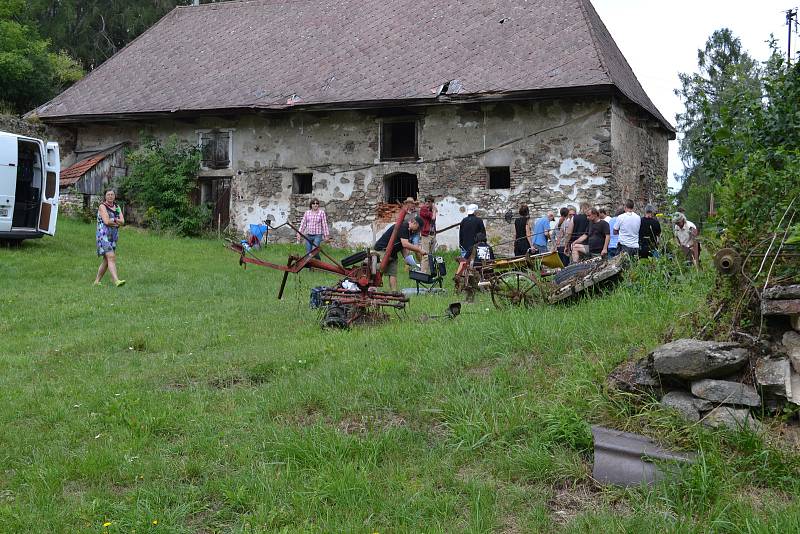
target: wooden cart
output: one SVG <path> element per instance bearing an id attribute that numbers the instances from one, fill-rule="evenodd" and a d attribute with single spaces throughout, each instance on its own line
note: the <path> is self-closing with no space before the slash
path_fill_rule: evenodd
<path id="1" fill-rule="evenodd" d="M 493 304 L 499 309 L 522 306 L 529 307 L 539 304 L 552 304 L 562 301 L 618 276 L 628 265 L 628 256 L 624 254 L 608 260 L 598 257 L 564 267 L 557 253 L 550 253 L 492 260 L 474 268 L 465 261 L 460 264 L 455 276 L 456 289 L 465 293 L 468 301 L 474 298 L 475 292 L 481 290 L 490 291 Z"/>
<path id="2" fill-rule="evenodd" d="M 556 273 L 563 265 L 557 253 L 553 251 L 545 254 L 528 254 L 524 256 L 491 260 L 472 267 L 468 261 L 461 261 L 454 277 L 456 290 L 464 292 L 468 301 L 472 300 L 478 290 L 489 290 L 493 303 L 499 310 L 514 306 L 531 306 L 545 301 L 550 287 L 544 278 Z"/>

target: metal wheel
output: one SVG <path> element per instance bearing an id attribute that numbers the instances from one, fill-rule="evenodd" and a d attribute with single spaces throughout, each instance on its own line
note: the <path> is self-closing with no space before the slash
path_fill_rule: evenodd
<path id="1" fill-rule="evenodd" d="M 344 329 L 348 328 L 348 312 L 346 307 L 333 303 L 326 309 L 324 317 L 322 321 L 322 326 L 327 328 Z"/>
<path id="2" fill-rule="evenodd" d="M 512 271 L 501 274 L 493 279 L 491 289 L 491 295 L 494 305 L 499 309 L 506 309 L 513 306 L 522 306 L 529 307 L 533 306 L 538 302 L 544 302 L 544 297 L 541 289 L 531 275 L 523 272 Z"/>

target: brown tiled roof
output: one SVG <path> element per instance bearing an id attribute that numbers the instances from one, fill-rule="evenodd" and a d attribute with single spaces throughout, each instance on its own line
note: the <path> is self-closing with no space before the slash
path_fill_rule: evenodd
<path id="1" fill-rule="evenodd" d="M 109 154 L 105 153 L 84 159 L 61 171 L 59 179 L 60 187 L 71 185 L 79 181 L 83 175 L 104 159 Z"/>
<path id="2" fill-rule="evenodd" d="M 333 0 L 253 0 L 179 7 L 82 80 L 36 111 L 42 119 L 88 118 L 92 116 L 249 108 L 278 110 L 292 106 L 339 105 L 362 103 L 435 101 L 435 88 L 450 80 L 459 80 L 461 88 L 457 98 L 476 95 L 612 86 L 649 112 L 670 130 L 674 130 L 651 102 L 588 0 Z"/>

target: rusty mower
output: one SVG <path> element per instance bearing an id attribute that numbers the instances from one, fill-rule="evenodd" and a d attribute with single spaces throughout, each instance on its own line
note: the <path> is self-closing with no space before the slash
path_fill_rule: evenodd
<path id="1" fill-rule="evenodd" d="M 290 255 L 285 266 L 261 260 L 253 256 L 248 247 L 241 243 L 229 241 L 226 247 L 239 254 L 239 263 L 244 267 L 250 264 L 277 270 L 284 272 L 277 298 L 282 299 L 289 273 L 297 274 L 304 269 L 312 269 L 337 275 L 342 277 L 336 287 L 323 289 L 318 296 L 325 305 L 325 310 L 322 325 L 326 327 L 347 328 L 354 324 L 381 322 L 389 317 L 382 309 L 389 308 L 402 311 L 410 299 L 399 292 L 379 291 L 383 284 L 383 275 L 391 259 L 391 253 L 385 252 L 379 262 L 379 254 L 368 249 L 356 253 L 339 262 L 324 251 L 320 245 L 315 247 L 307 254 L 303 256 Z M 397 238 L 397 234 L 406 214 L 406 210 L 402 209 L 398 215 L 389 243 L 388 252 Z M 273 230 L 285 225 L 293 229 L 299 235 L 308 240 L 295 226 L 288 222 L 272 228 Z M 318 259 L 321 253 L 329 262 Z"/>

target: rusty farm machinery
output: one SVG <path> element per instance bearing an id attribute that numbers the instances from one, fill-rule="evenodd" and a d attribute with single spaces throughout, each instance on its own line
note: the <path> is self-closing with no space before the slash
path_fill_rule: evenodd
<path id="1" fill-rule="evenodd" d="M 285 266 L 262 260 L 254 256 L 245 243 L 229 241 L 227 247 L 239 255 L 239 264 L 245 267 L 249 264 L 265 267 L 284 272 L 277 298 L 282 299 L 289 274 L 296 274 L 305 269 L 311 269 L 336 275 L 342 278 L 335 287 L 322 288 L 316 296 L 324 306 L 323 327 L 346 328 L 354 324 L 381 322 L 388 317 L 384 310 L 389 309 L 399 311 L 404 309 L 410 299 L 402 293 L 382 291 L 383 275 L 392 256 L 386 252 L 381 258 L 379 253 L 368 249 L 358 252 L 338 261 L 325 252 L 320 245 L 313 247 L 311 251 L 303 256 L 290 255 Z M 393 244 L 406 213 L 404 209 L 398 214 L 394 230 L 389 241 Z M 276 229 L 284 225 L 289 227 L 306 239 L 294 225 L 288 222 L 271 228 Z M 318 258 L 321 254 L 327 261 Z"/>
<path id="2" fill-rule="evenodd" d="M 564 267 L 557 252 L 506 258 L 498 258 L 473 267 L 468 261 L 461 261 L 454 277 L 456 290 L 465 294 L 468 301 L 472 300 L 476 292 L 486 290 L 490 292 L 492 301 L 496 308 L 525 307 L 559 302 L 615 277 L 624 270 L 628 263 L 626 254 L 610 260 L 596 258 Z M 298 274 L 304 269 L 311 269 L 339 276 L 340 280 L 335 287 L 320 288 L 313 296 L 322 306 L 324 313 L 322 324 L 327 327 L 347 328 L 355 324 L 374 323 L 388 319 L 387 310 L 403 311 L 410 299 L 401 292 L 382 291 L 383 277 L 392 255 L 365 249 L 338 261 L 325 252 L 320 245 L 314 247 L 304 256 L 290 255 L 285 266 L 255 257 L 246 242 L 229 241 L 227 247 L 239 255 L 240 266 L 256 265 L 284 272 L 277 298 L 282 299 L 289 273 Z M 389 243 L 395 242 L 400 226 L 406 215 L 406 209 L 400 209 Z M 292 223 L 287 222 L 270 229 L 287 226 L 306 239 Z M 507 213 L 502 219 L 511 219 Z"/>

